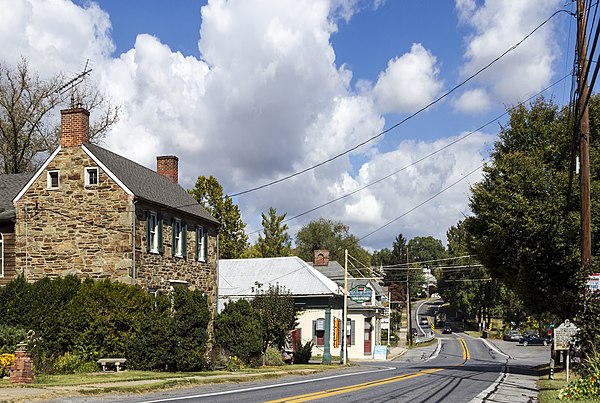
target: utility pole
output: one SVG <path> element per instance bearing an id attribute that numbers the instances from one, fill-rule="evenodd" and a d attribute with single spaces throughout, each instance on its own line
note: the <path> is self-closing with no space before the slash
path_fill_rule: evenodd
<path id="1" fill-rule="evenodd" d="M 580 178 L 581 200 L 581 255 L 583 274 L 586 279 L 591 265 L 591 213 L 590 190 L 590 170 L 589 147 L 590 136 L 589 123 L 589 107 L 583 105 L 588 96 L 588 86 L 586 72 L 588 67 L 586 37 L 586 28 L 587 22 L 585 4 L 585 0 L 577 0 L 577 21 L 578 83 L 578 115 L 580 118 L 579 133 L 580 149 Z"/>
<path id="2" fill-rule="evenodd" d="M 410 271 L 409 262 L 409 250 L 407 245 L 406 251 L 407 257 L 407 312 L 408 324 L 407 328 L 408 332 L 408 341 L 409 347 L 412 346 L 413 342 L 412 328 L 411 317 L 412 316 L 411 311 L 410 287 L 410 282 L 409 275 Z"/>
<path id="3" fill-rule="evenodd" d="M 347 268 L 348 264 L 348 251 L 349 250 L 345 249 L 344 262 L 344 296 L 343 315 L 342 342 L 341 359 L 343 365 L 346 365 L 348 357 L 347 346 L 347 335 L 348 333 L 347 326 L 348 318 L 347 320 L 348 304 L 348 272 Z"/>

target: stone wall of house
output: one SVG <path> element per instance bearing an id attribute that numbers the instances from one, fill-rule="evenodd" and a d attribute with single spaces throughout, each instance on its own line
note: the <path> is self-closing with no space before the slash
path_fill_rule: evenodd
<path id="1" fill-rule="evenodd" d="M 171 284 L 170 280 L 185 281 L 190 288 L 202 290 L 207 296 L 212 311 L 216 313 L 217 295 L 217 229 L 215 224 L 201 221 L 194 217 L 178 212 L 171 211 L 147 204 L 136 203 L 136 248 L 135 257 L 136 267 L 135 272 L 137 284 L 149 289 L 162 290 L 168 290 Z M 163 223 L 163 251 L 159 253 L 148 252 L 146 248 L 146 211 L 154 211 L 161 214 Z M 173 217 L 180 219 L 186 223 L 187 231 L 187 252 L 185 257 L 172 256 L 172 227 L 171 223 Z M 208 229 L 208 255 L 206 261 L 196 261 L 196 224 Z"/>
<path id="2" fill-rule="evenodd" d="M 132 199 L 99 167 L 98 185 L 85 186 L 85 167 L 97 167 L 96 163 L 79 147 L 62 148 L 19 201 L 17 206 L 16 245 L 16 267 L 30 282 L 46 276 L 53 277 L 75 274 L 80 277 L 98 279 L 108 278 L 131 283 L 133 208 Z M 59 170 L 59 185 L 57 189 L 48 189 L 48 171 Z"/>
<path id="3" fill-rule="evenodd" d="M 5 285 L 12 280 L 16 278 L 15 263 L 15 246 L 14 223 L 10 222 L 5 223 L 0 223 L 0 233 L 2 237 L 3 254 L 2 259 L 2 268 L 0 268 L 0 286 Z"/>

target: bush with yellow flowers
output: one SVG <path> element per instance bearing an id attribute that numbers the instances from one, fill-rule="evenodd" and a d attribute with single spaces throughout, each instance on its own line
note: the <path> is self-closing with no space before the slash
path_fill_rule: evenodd
<path id="1" fill-rule="evenodd" d="M 10 375 L 10 368 L 14 366 L 15 364 L 15 355 L 13 354 L 0 354 L 0 378 L 3 378 Z"/>

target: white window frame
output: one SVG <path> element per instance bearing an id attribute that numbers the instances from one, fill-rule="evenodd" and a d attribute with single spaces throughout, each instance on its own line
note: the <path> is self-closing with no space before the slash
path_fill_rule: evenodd
<path id="1" fill-rule="evenodd" d="M 182 224 L 181 219 L 177 218 L 174 218 L 172 231 L 174 231 L 174 237 L 175 243 L 171 246 L 174 248 L 176 257 L 182 257 L 182 235 L 183 237 L 182 230 Z"/>
<path id="2" fill-rule="evenodd" d="M 196 240 L 198 251 L 198 255 L 197 260 L 200 262 L 206 262 L 205 250 L 205 246 L 204 244 L 205 240 L 204 233 L 204 227 L 203 227 L 199 225 L 196 228 Z"/>
<path id="3" fill-rule="evenodd" d="M 84 175 L 85 181 L 84 183 L 86 187 L 91 186 L 98 186 L 99 182 L 99 169 L 96 167 L 87 167 L 85 168 L 84 169 Z M 91 183 L 90 180 L 90 174 L 91 172 L 95 172 L 96 183 Z"/>
<path id="4" fill-rule="evenodd" d="M 150 253 L 159 253 L 158 246 L 158 217 L 156 212 L 151 211 L 148 218 L 150 221 L 149 225 L 150 241 Z"/>
<path id="5" fill-rule="evenodd" d="M 0 233 L 0 278 L 3 278 L 4 276 L 4 242 L 3 235 L 4 234 Z"/>
<path id="6" fill-rule="evenodd" d="M 47 171 L 47 189 L 54 190 L 59 189 L 60 185 L 60 171 L 58 170 L 51 170 Z M 52 174 L 53 174 L 56 173 L 57 177 L 57 184 L 56 186 L 52 186 Z"/>

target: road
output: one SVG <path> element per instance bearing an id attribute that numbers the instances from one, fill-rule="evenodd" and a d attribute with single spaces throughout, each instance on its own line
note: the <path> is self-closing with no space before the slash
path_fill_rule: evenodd
<path id="1" fill-rule="evenodd" d="M 508 358 L 512 353 L 506 354 L 482 340 L 470 337 L 462 333 L 444 335 L 438 335 L 438 343 L 426 347 L 411 349 L 397 361 L 373 362 L 361 362 L 360 365 L 336 371 L 306 376 L 296 376 L 267 381 L 238 384 L 218 384 L 139 395 L 82 398 L 61 400 L 71 402 L 92 402 L 114 400 L 133 403 L 152 402 L 267 402 L 271 403 L 288 402 L 358 402 L 362 403 L 389 402 L 462 402 L 481 401 L 481 397 L 489 394 L 503 377 L 507 364 L 511 368 L 510 372 L 526 371 L 531 366 L 544 361 L 549 353 L 545 347 L 522 347 L 498 341 L 503 348 L 523 356 L 517 361 Z M 518 402 L 518 396 L 510 401 Z"/>

